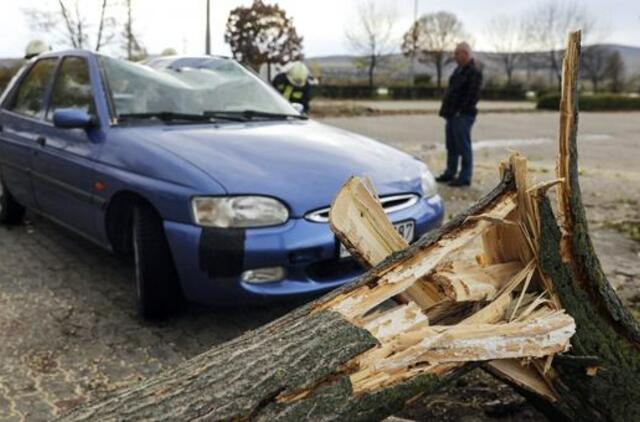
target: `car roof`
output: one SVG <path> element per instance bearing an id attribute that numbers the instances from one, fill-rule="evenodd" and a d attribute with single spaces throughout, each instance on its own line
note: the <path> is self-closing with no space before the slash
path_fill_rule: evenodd
<path id="1" fill-rule="evenodd" d="M 37 59 L 54 57 L 71 56 L 69 55 L 87 57 L 99 55 L 100 54 L 84 49 L 69 49 L 65 50 L 62 50 L 46 52 L 39 55 L 35 57 Z"/>
<path id="2" fill-rule="evenodd" d="M 176 65 L 183 66 L 197 66 L 212 60 L 234 60 L 228 56 L 216 55 L 195 55 L 191 56 L 187 55 L 175 55 L 173 56 L 160 56 L 148 58 L 139 62 L 141 64 L 152 65 L 162 63 L 167 67 L 171 67 Z M 96 56 L 108 56 L 85 49 L 70 49 L 46 52 L 34 57 L 34 60 L 53 57 L 76 56 L 87 57 Z"/>
<path id="3" fill-rule="evenodd" d="M 160 56 L 144 60 L 140 63 L 153 67 L 173 68 L 190 67 L 195 67 L 193 68 L 206 67 L 206 63 L 225 61 L 234 61 L 231 58 L 223 56 L 206 55 L 196 56 L 179 56 Z"/>

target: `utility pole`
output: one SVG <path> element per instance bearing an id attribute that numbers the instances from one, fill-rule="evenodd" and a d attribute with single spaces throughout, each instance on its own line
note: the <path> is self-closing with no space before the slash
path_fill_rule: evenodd
<path id="1" fill-rule="evenodd" d="M 132 25 L 131 0 L 127 0 L 127 12 L 126 35 L 127 60 L 132 60 L 133 35 L 132 30 Z"/>
<path id="2" fill-rule="evenodd" d="M 415 85 L 415 60 L 417 44 L 417 30 L 418 8 L 418 0 L 414 0 L 414 11 L 412 41 L 413 45 L 412 46 L 412 50 L 410 58 L 411 62 L 410 65 L 410 82 L 412 86 Z"/>
<path id="3" fill-rule="evenodd" d="M 206 0 L 206 31 L 205 48 L 205 52 L 206 56 L 211 54 L 211 49 L 210 28 L 210 0 Z"/>

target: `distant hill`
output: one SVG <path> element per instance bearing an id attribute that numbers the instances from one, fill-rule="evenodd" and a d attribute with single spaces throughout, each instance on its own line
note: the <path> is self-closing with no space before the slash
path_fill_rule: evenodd
<path id="1" fill-rule="evenodd" d="M 0 58 L 0 70 L 13 69 L 14 69 L 20 66 L 24 61 L 23 59 L 4 58 Z"/>
<path id="2" fill-rule="evenodd" d="M 314 75 L 319 76 L 329 82 L 365 82 L 367 78 L 366 70 L 357 66 L 357 56 L 341 55 L 332 56 L 312 57 L 305 60 Z M 552 80 L 543 52 L 523 53 L 525 54 L 516 67 L 515 74 L 516 79 L 524 80 L 527 75 L 527 61 L 529 64 L 529 80 L 537 78 L 543 81 Z M 389 81 L 406 81 L 410 74 L 410 59 L 400 54 L 393 54 L 383 58 L 380 68 L 376 70 L 376 76 Z M 625 70 L 627 78 L 640 75 L 640 47 L 611 44 L 599 45 L 609 52 L 618 51 L 621 55 L 625 63 Z M 501 63 L 501 54 L 481 51 L 475 53 L 476 60 L 483 66 L 486 80 L 500 81 L 505 76 Z M 429 75 L 435 80 L 435 70 L 433 66 L 416 62 L 415 73 Z M 444 79 L 446 79 L 455 66 L 452 62 L 444 68 Z"/>
<path id="3" fill-rule="evenodd" d="M 346 83 L 364 83 L 367 79 L 366 69 L 357 67 L 357 57 L 349 55 L 335 55 L 331 56 L 310 57 L 305 61 L 315 76 L 320 76 L 323 81 L 331 83 L 335 82 Z M 547 83 L 553 80 L 545 61 L 544 52 L 526 53 L 517 66 L 515 72 L 515 78 L 522 81 L 526 80 Z M 410 73 L 410 59 L 400 54 L 393 54 L 383 58 L 382 63 L 376 71 L 376 79 L 392 82 L 404 82 L 408 80 Z M 599 45 L 609 52 L 618 51 L 621 55 L 625 63 L 625 73 L 627 78 L 637 78 L 640 82 L 640 47 L 610 44 Z M 501 54 L 481 51 L 475 53 L 476 59 L 484 67 L 485 80 L 500 83 L 504 78 L 504 73 L 501 63 Z M 0 92 L 4 83 L 8 82 L 7 75 L 3 75 L 9 69 L 14 68 L 21 63 L 22 59 L 6 58 L 0 60 Z M 433 81 L 436 75 L 433 66 L 420 63 L 416 63 L 415 71 L 417 75 L 429 75 Z M 445 67 L 443 79 L 446 80 L 454 67 L 454 63 L 450 63 Z M 530 65 L 527 71 L 526 62 Z"/>

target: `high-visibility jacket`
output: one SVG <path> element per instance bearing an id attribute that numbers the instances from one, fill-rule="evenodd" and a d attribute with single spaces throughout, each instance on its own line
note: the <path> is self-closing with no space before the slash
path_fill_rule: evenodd
<path id="1" fill-rule="evenodd" d="M 273 80 L 272 84 L 283 96 L 287 100 L 292 103 L 299 103 L 303 105 L 305 113 L 308 113 L 310 108 L 309 104 L 311 97 L 311 84 L 307 81 L 305 85 L 301 87 L 298 87 L 292 84 L 285 73 L 279 73 Z"/>

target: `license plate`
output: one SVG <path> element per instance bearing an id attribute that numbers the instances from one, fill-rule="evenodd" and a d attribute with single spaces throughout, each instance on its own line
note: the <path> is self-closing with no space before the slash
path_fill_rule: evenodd
<path id="1" fill-rule="evenodd" d="M 410 243 L 413 241 L 415 229 L 415 221 L 405 221 L 393 225 L 396 230 L 406 241 Z M 339 253 L 339 258 L 345 258 L 350 256 L 350 254 L 346 247 L 342 244 L 340 244 Z"/>

